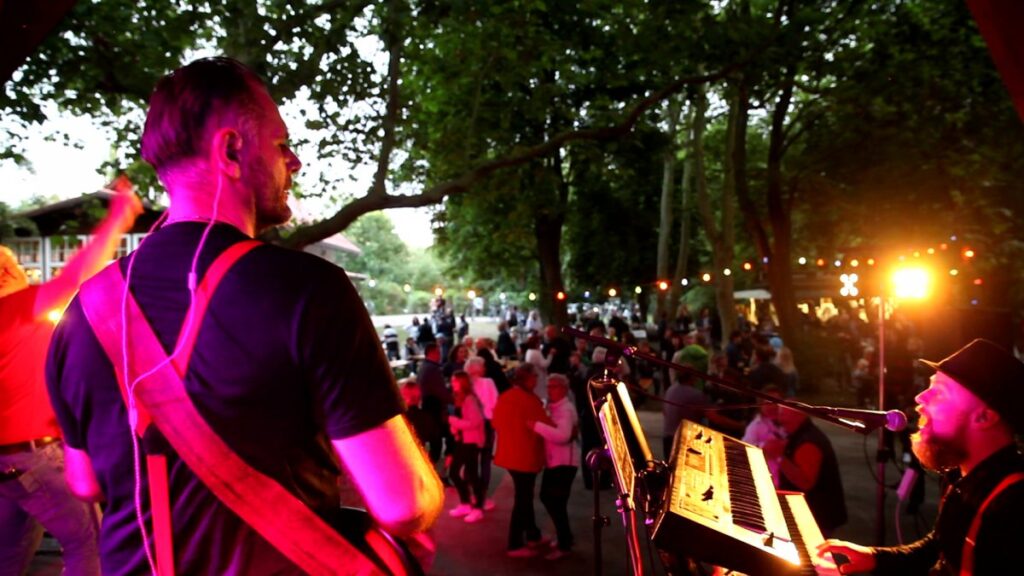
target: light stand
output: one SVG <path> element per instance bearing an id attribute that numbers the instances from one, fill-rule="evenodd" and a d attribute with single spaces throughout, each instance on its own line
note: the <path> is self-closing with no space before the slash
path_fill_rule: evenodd
<path id="1" fill-rule="evenodd" d="M 889 454 L 885 444 L 885 427 L 878 429 L 878 442 L 876 454 L 877 475 L 876 498 L 876 515 L 875 546 L 884 546 L 886 529 L 885 520 L 885 504 L 886 496 L 885 475 Z M 884 411 L 885 387 L 885 333 L 884 329 L 885 319 L 885 296 L 879 298 L 879 334 L 878 357 L 879 362 L 878 397 L 878 411 Z"/>

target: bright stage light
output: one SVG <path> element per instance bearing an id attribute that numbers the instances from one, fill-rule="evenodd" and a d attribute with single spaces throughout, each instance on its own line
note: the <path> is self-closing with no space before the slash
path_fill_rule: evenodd
<path id="1" fill-rule="evenodd" d="M 894 295 L 899 298 L 920 299 L 927 297 L 931 289 L 931 276 L 928 270 L 918 267 L 897 269 L 893 274 L 892 280 L 894 288 Z"/>

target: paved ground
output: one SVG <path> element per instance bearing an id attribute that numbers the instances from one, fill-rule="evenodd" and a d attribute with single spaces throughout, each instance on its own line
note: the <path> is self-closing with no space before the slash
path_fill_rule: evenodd
<path id="1" fill-rule="evenodd" d="M 470 524 L 448 517 L 447 511 L 458 502 L 453 489 L 447 491 L 446 511 L 433 530 L 439 551 L 430 574 L 440 576 L 571 575 L 595 574 L 593 516 L 593 493 L 584 489 L 581 478 L 577 476 L 569 510 L 577 544 L 573 554 L 556 561 L 547 561 L 541 558 L 511 559 L 504 555 L 512 497 L 512 481 L 501 469 L 495 468 L 492 484 L 492 498 L 499 504 L 480 523 Z M 874 536 L 876 492 L 873 477 L 876 436 L 865 437 L 822 423 L 821 428 L 830 436 L 840 459 L 850 520 L 836 536 L 869 544 Z M 600 491 L 600 510 L 611 518 L 611 525 L 602 531 L 602 552 L 600 564 L 604 574 L 615 576 L 630 574 L 622 524 L 614 506 L 614 497 L 611 491 Z M 900 521 L 905 540 L 913 540 L 930 527 L 934 518 L 937 487 L 934 478 L 929 478 L 927 488 L 927 499 L 918 517 L 901 514 Z M 47 539 L 29 574 L 40 575 L 59 575 L 61 562 L 54 541 Z M 661 423 L 661 413 L 641 410 L 640 417 L 656 456 L 660 456 L 660 443 L 656 435 Z M 890 491 L 885 515 L 888 543 L 896 543 L 895 514 L 895 491 Z M 536 513 L 545 535 L 554 533 L 542 506 L 537 501 Z M 648 574 L 663 574 L 661 567 L 649 568 L 652 551 L 644 549 Z M 886 479 L 888 483 L 897 483 L 899 471 L 890 465 Z"/>

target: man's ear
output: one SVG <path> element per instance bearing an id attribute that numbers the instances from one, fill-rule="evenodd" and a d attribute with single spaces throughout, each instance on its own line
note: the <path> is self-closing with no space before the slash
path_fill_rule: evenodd
<path id="1" fill-rule="evenodd" d="M 214 133 L 211 144 L 211 163 L 218 171 L 232 178 L 240 178 L 241 172 L 240 151 L 244 143 L 243 137 L 237 130 L 230 128 L 221 128 Z"/>
<path id="2" fill-rule="evenodd" d="M 984 428 L 992 427 L 1003 420 L 998 413 L 991 409 L 986 407 L 983 407 L 974 413 L 974 422 Z"/>

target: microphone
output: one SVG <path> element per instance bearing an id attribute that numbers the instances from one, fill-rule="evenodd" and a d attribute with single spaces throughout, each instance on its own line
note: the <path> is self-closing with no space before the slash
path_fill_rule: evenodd
<path id="1" fill-rule="evenodd" d="M 862 425 L 866 430 L 872 430 L 883 426 L 890 431 L 898 432 L 906 428 L 908 421 L 905 413 L 899 410 L 880 411 L 822 406 L 811 406 L 811 411 L 848 421 L 852 420 Z"/>

